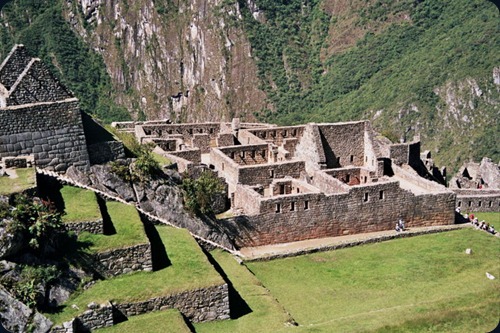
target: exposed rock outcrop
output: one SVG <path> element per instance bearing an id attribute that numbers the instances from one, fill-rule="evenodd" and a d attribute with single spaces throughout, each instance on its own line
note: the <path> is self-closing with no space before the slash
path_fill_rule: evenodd
<path id="1" fill-rule="evenodd" d="M 0 322 L 3 327 L 9 331 L 17 333 L 26 332 L 33 328 L 32 333 L 41 333 L 48 332 L 52 326 L 52 322 L 38 312 L 34 311 L 14 298 L 10 293 L 0 286 Z"/>
<path id="2" fill-rule="evenodd" d="M 241 24 L 236 24 L 241 18 L 238 2 L 229 3 L 216 0 L 198 0 L 187 2 L 175 2 L 144 0 L 134 2 L 91 0 L 66 0 L 66 18 L 77 32 L 97 51 L 102 55 L 118 96 L 118 102 L 135 115 L 141 110 L 148 118 L 159 119 L 167 117 L 184 121 L 229 119 L 235 115 L 252 119 L 253 113 L 265 107 L 265 94 L 258 89 L 257 68 L 251 56 L 251 48 Z M 86 28 L 93 29 L 91 34 Z"/>

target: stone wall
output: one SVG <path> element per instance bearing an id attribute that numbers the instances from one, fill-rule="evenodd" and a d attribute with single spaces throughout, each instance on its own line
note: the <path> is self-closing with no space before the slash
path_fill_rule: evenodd
<path id="1" fill-rule="evenodd" d="M 235 190 L 231 188 L 231 185 L 234 185 L 238 183 L 239 173 L 239 168 L 238 164 L 234 161 L 227 155 L 223 153 L 220 149 L 212 149 L 210 153 L 210 160 L 212 164 L 219 173 L 219 175 L 223 175 L 226 180 L 230 186 L 230 193 Z"/>
<path id="2" fill-rule="evenodd" d="M 278 145 L 282 145 L 284 140 L 288 138 L 298 138 L 302 137 L 305 127 L 306 126 L 289 126 L 285 127 L 276 127 L 260 129 L 252 129 L 247 131 L 256 137 L 267 142 L 272 143 Z M 242 144 L 246 144 L 246 142 L 242 142 Z"/>
<path id="3" fill-rule="evenodd" d="M 318 126 L 326 158 L 327 166 L 329 168 L 351 165 L 358 166 L 364 166 L 365 128 L 365 121 L 356 122 L 329 124 L 319 124 Z"/>
<path id="4" fill-rule="evenodd" d="M 76 233 L 77 235 L 84 231 L 95 234 L 103 234 L 103 220 L 101 219 L 97 219 L 99 220 L 90 221 L 70 222 L 66 222 L 65 225 L 66 229 L 67 229 Z"/>
<path id="5" fill-rule="evenodd" d="M 85 172 L 89 167 L 89 160 L 80 111 L 76 99 L 71 99 L 61 102 L 32 104 L 24 106 L 13 106 L 0 109 L 0 157 L 27 155 L 33 154 L 37 167 L 63 172 L 71 165 Z"/>
<path id="6" fill-rule="evenodd" d="M 326 158 L 318 126 L 315 124 L 307 124 L 302 137 L 296 146 L 294 156 L 299 159 L 306 161 L 306 169 L 310 174 L 317 170 L 326 168 Z"/>
<path id="7" fill-rule="evenodd" d="M 396 165 L 408 164 L 409 162 L 409 145 L 404 143 L 402 144 L 394 144 L 390 146 L 390 158 L 392 159 L 392 163 Z"/>
<path id="8" fill-rule="evenodd" d="M 176 138 L 160 139 L 159 139 L 156 138 L 151 141 L 153 142 L 162 149 L 167 152 L 169 152 L 176 151 L 179 144 L 178 145 L 178 141 Z"/>
<path id="9" fill-rule="evenodd" d="M 210 151 L 210 146 L 211 142 L 210 135 L 206 133 L 202 133 L 204 134 L 194 134 L 191 143 L 192 141 L 192 147 L 194 147 L 199 148 L 202 154 L 209 153 Z"/>
<path id="10" fill-rule="evenodd" d="M 93 144 L 88 146 L 89 159 L 91 164 L 102 164 L 107 162 L 125 158 L 125 154 L 124 147 L 122 143 L 118 141 L 107 141 Z"/>
<path id="11" fill-rule="evenodd" d="M 456 203 L 457 207 L 460 207 L 463 213 L 468 212 L 496 212 L 500 211 L 500 190 L 484 190 L 486 189 L 476 190 L 471 189 L 465 190 L 453 189 L 453 192 L 457 194 Z"/>
<path id="12" fill-rule="evenodd" d="M 173 156 L 187 160 L 194 163 L 201 163 L 201 151 L 198 149 L 191 149 L 189 150 L 183 150 L 179 151 L 169 152 L 168 155 Z"/>
<path id="13" fill-rule="evenodd" d="M 263 164 L 268 162 L 268 144 L 261 144 L 238 146 L 233 146 L 220 148 L 219 150 L 223 153 L 228 156 L 239 165 L 250 165 Z"/>
<path id="14" fill-rule="evenodd" d="M 337 179 L 322 171 L 317 171 L 313 174 L 312 181 L 313 185 L 317 187 L 321 191 L 327 193 L 347 193 L 349 190 L 349 185 L 346 184 Z"/>
<path id="15" fill-rule="evenodd" d="M 94 303 L 90 303 L 87 310 L 82 314 L 62 326 L 54 327 L 50 332 L 67 333 L 89 331 L 104 327 L 112 326 L 116 322 L 124 316 L 129 317 L 131 316 L 144 314 L 155 311 L 160 311 L 174 308 L 178 310 L 187 318 L 192 322 L 204 322 L 218 320 L 225 320 L 230 318 L 230 310 L 228 288 L 227 284 L 185 291 L 175 294 L 152 298 L 145 301 L 133 303 L 111 304 L 110 302 L 101 305 Z"/>
<path id="16" fill-rule="evenodd" d="M 115 304 L 116 308 L 127 317 L 147 313 L 153 311 L 164 310 L 172 308 L 178 309 L 186 318 L 193 322 L 203 322 L 217 320 L 224 320 L 230 318 L 230 311 L 228 289 L 227 284 L 192 290 L 184 291 L 180 293 L 167 296 L 157 297 L 141 302 L 121 304 Z"/>
<path id="17" fill-rule="evenodd" d="M 94 255 L 96 260 L 100 266 L 98 269 L 102 271 L 107 275 L 117 276 L 118 275 L 128 273 L 134 271 L 152 271 L 151 247 L 149 243 L 145 244 L 140 244 L 133 246 L 124 248 L 114 249 L 109 251 L 98 253 Z"/>
<path id="18" fill-rule="evenodd" d="M 285 162 L 270 164 L 250 166 L 240 166 L 238 169 L 238 183 L 246 185 L 255 185 L 259 184 L 267 187 L 270 184 L 276 179 L 289 177 L 298 179 L 305 170 L 305 162 L 301 161 L 291 161 L 289 162 Z"/>
<path id="19" fill-rule="evenodd" d="M 218 147 L 231 146 L 235 144 L 235 139 L 233 134 L 231 133 L 220 133 L 217 138 L 216 141 L 216 146 Z"/>
<path id="20" fill-rule="evenodd" d="M 2 64 L 0 70 L 0 82 L 8 91 L 14 85 L 17 79 L 21 74 L 26 67 L 30 62 L 32 58 L 28 53 L 23 45 L 16 45 L 10 52 L 7 57 Z"/>
<path id="21" fill-rule="evenodd" d="M 237 247 L 254 246 L 303 240 L 307 239 L 337 236 L 386 230 L 392 230 L 399 218 L 403 218 L 408 228 L 433 225 L 445 225 L 454 223 L 455 193 L 447 192 L 416 196 L 410 192 L 400 188 L 397 181 L 374 183 L 350 187 L 347 193 L 326 194 L 322 193 L 311 193 L 288 195 L 259 199 L 260 206 L 257 214 L 253 216 L 249 214 L 231 219 L 222 220 L 221 224 L 231 228 L 238 224 L 235 240 Z M 245 192 L 241 189 L 234 193 L 236 203 L 240 202 L 238 196 Z M 245 191 L 252 191 L 246 187 Z M 253 207 L 251 211 L 257 210 Z"/>
<path id="22" fill-rule="evenodd" d="M 208 134 L 211 140 L 215 143 L 216 138 L 220 132 L 221 124 L 219 123 L 197 123 L 179 124 L 175 124 L 143 123 L 141 126 L 144 131 L 145 135 L 149 136 L 151 135 L 155 137 L 167 138 L 171 135 L 181 134 L 185 142 L 190 142 L 195 134 Z"/>
<path id="23" fill-rule="evenodd" d="M 32 59 L 27 66 L 28 68 L 21 74 L 16 82 L 12 87 L 8 97 L 6 100 L 6 105 L 21 105 L 42 102 L 52 102 L 64 100 L 73 97 L 70 91 L 61 85 L 58 81 L 41 62 L 39 59 Z"/>
<path id="24" fill-rule="evenodd" d="M 238 133 L 238 140 L 241 144 L 246 145 L 251 145 L 266 144 L 266 141 L 254 135 L 255 134 L 248 130 L 240 130 Z"/>
<path id="25" fill-rule="evenodd" d="M 19 157 L 8 158 L 6 157 L 2 159 L 3 162 L 6 168 L 24 168 L 31 167 L 32 162 L 32 158 L 28 157 L 23 157 L 17 156 Z"/>

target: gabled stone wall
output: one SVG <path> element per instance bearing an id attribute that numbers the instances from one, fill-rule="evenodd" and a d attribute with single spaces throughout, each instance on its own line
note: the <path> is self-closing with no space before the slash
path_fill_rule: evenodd
<path id="1" fill-rule="evenodd" d="M 73 98 L 64 101 L 49 103 L 40 103 L 8 107 L 0 109 L 0 157 L 24 155 L 34 155 L 35 163 L 37 167 L 63 172 L 71 165 L 81 170 L 89 170 L 89 159 L 82 122 L 77 100 Z"/>

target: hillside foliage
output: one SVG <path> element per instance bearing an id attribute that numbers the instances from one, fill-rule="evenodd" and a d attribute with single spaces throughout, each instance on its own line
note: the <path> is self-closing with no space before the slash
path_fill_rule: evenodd
<path id="1" fill-rule="evenodd" d="M 325 0 L 223 0 L 213 10 L 217 12 L 234 14 L 219 17 L 228 25 L 238 25 L 251 43 L 251 55 L 256 62 L 262 90 L 268 95 L 268 107 L 255 114 L 260 120 L 286 125 L 310 122 L 330 122 L 365 119 L 371 120 L 379 132 L 392 133 L 396 139 L 409 127 L 413 128 L 408 137 L 419 133 L 425 149 L 432 151 L 437 164 L 458 167 L 468 159 L 480 160 L 484 156 L 500 161 L 500 151 L 495 138 L 500 131 L 500 88 L 493 83 L 492 70 L 500 64 L 500 13 L 491 0 L 371 0 L 367 1 Z M 92 50 L 72 28 L 63 14 L 66 3 L 62 1 L 11 0 L 0 9 L 0 55 L 5 56 L 14 43 L 24 43 L 32 54 L 42 58 L 81 101 L 82 109 L 106 121 L 130 119 L 125 107 L 114 103 L 113 85 L 101 56 Z M 154 1 L 155 10 L 168 21 L 177 8 L 168 1 Z M 87 26 L 87 34 L 93 31 Z"/>
<path id="2" fill-rule="evenodd" d="M 245 1 L 240 0 L 245 28 L 248 32 L 264 89 L 275 106 L 275 110 L 264 110 L 258 115 L 262 120 L 284 124 L 295 124 L 307 122 L 331 122 L 364 119 L 373 120 L 378 131 L 394 131 L 401 134 L 404 129 L 410 126 L 421 135 L 425 147 L 440 153 L 435 157 L 439 161 L 457 165 L 468 158 L 480 159 L 484 155 L 499 161 L 500 154 L 494 133 L 499 133 L 499 89 L 493 85 L 492 69 L 500 64 L 500 27 L 499 12 L 491 2 L 483 0 L 466 1 L 410 0 L 393 1 L 387 0 L 369 1 L 358 7 L 352 2 L 350 11 L 328 13 L 325 9 L 329 5 L 339 9 L 343 2 L 339 0 L 310 1 L 292 0 L 255 0 L 262 13 L 258 20 L 253 16 Z M 349 21 L 351 30 L 379 27 L 368 31 L 342 50 L 331 52 L 331 33 L 343 25 L 341 21 Z M 471 96 L 466 87 L 475 81 L 483 93 L 489 96 Z M 447 109 L 445 98 L 458 99 L 458 110 L 453 114 Z M 437 89 L 446 90 L 447 96 L 440 95 Z M 468 135 L 463 135 L 464 131 L 470 131 Z"/>
<path id="3" fill-rule="evenodd" d="M 4 58 L 15 43 L 24 44 L 31 55 L 41 58 L 54 74 L 79 98 L 81 109 L 86 112 L 108 122 L 115 120 L 129 120 L 130 116 L 124 107 L 120 107 L 113 102 L 113 97 L 111 81 L 101 56 L 89 48 L 79 36 L 71 29 L 70 25 L 63 16 L 62 1 L 36 0 L 17 0 L 9 2 L 2 8 L 0 18 L 0 55 Z"/>

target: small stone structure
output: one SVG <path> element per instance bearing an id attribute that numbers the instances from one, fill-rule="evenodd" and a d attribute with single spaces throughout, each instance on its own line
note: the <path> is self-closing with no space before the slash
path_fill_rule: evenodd
<path id="1" fill-rule="evenodd" d="M 64 333 L 69 333 L 93 330 L 104 327 L 112 326 L 120 317 L 126 316 L 126 317 L 174 308 L 179 310 L 187 319 L 193 322 L 203 322 L 217 320 L 230 319 L 229 297 L 227 284 L 223 284 L 210 287 L 185 291 L 175 294 L 152 298 L 141 302 L 120 304 L 116 303 L 98 304 L 90 303 L 87 310 L 83 314 L 60 326 L 52 328 L 51 332 Z"/>
<path id="2" fill-rule="evenodd" d="M 62 172 L 72 165 L 82 170 L 89 170 L 89 160 L 81 117 L 77 99 L 48 71 L 40 60 L 29 56 L 23 45 L 16 45 L 0 66 L 0 158 L 33 154 L 36 166 Z"/>
<path id="3" fill-rule="evenodd" d="M 233 240 L 237 247 L 254 246 L 393 229 L 398 218 L 403 218 L 408 227 L 443 225 L 453 224 L 456 194 L 439 183 L 439 179 L 433 173 L 435 168 L 429 156 L 422 162 L 419 141 L 394 144 L 378 138 L 368 121 L 322 124 L 313 123 L 297 126 L 278 126 L 267 124 L 246 124 L 236 120 L 231 123 L 173 124 L 159 121 L 115 123 L 117 129 L 134 133 L 141 142 L 152 142 L 157 144 L 156 151 L 170 158 L 184 171 L 192 170 L 200 162 L 218 173 L 227 182 L 232 217 L 220 220 L 219 225 Z M 205 135 L 206 139 L 197 139 L 199 135 Z"/>
<path id="4" fill-rule="evenodd" d="M 457 196 L 457 207 L 461 208 L 463 212 L 495 212 L 500 210 L 500 168 L 498 164 L 493 163 L 491 159 L 484 157 L 480 163 L 470 162 L 464 164 L 459 171 L 450 181 L 450 187 Z"/>

